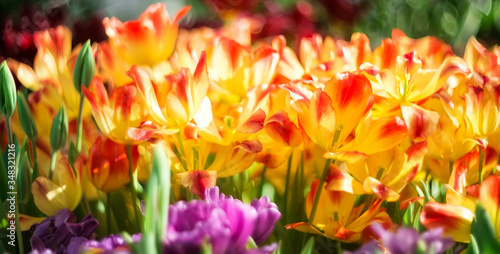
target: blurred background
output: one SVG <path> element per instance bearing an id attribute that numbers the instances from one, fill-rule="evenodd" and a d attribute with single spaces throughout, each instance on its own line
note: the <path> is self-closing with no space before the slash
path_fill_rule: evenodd
<path id="1" fill-rule="evenodd" d="M 448 1 L 436 0 L 262 0 L 169 0 L 163 1 L 172 17 L 183 5 L 192 5 L 192 9 L 182 21 L 180 26 L 187 28 L 206 26 L 215 28 L 220 27 L 229 15 L 250 17 L 256 25 L 252 33 L 254 39 L 269 40 L 279 34 L 285 35 L 291 47 L 297 48 L 300 38 L 309 36 L 315 33 L 332 36 L 337 39 L 349 40 L 352 32 L 363 32 L 369 37 L 372 48 L 378 46 L 383 38 L 390 37 L 393 28 L 399 28 L 412 38 L 434 35 L 452 45 L 456 55 L 462 55 L 466 42 L 470 36 L 476 36 L 483 45 L 490 46 L 500 43 L 500 0 L 452 0 Z M 123 21 L 137 18 L 149 5 L 159 1 L 147 0 L 0 0 L 0 26 L 2 39 L 0 41 L 0 62 L 8 56 L 31 65 L 36 52 L 32 39 L 33 32 L 63 24 L 69 26 L 73 33 L 73 45 L 90 39 L 96 42 L 107 39 L 101 22 L 104 17 L 114 16 Z"/>

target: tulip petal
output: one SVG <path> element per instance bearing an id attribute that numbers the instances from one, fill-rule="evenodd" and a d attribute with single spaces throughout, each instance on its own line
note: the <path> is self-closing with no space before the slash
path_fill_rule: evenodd
<path id="1" fill-rule="evenodd" d="M 420 221 L 426 228 L 430 229 L 440 227 L 444 228 L 444 235 L 451 236 L 455 241 L 468 243 L 470 240 L 471 225 L 474 215 L 471 211 L 464 207 L 438 203 L 434 202 L 427 202 L 423 208 L 420 215 Z"/>
<path id="2" fill-rule="evenodd" d="M 184 187 L 188 187 L 190 192 L 197 195 L 204 200 L 205 190 L 211 187 L 215 186 L 216 181 L 217 177 L 217 171 L 194 170 L 196 171 L 189 171 L 177 174 L 180 178 L 181 183 Z"/>

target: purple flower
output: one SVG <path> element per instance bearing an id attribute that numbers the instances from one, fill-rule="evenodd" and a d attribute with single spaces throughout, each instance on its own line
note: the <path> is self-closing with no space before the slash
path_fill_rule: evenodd
<path id="1" fill-rule="evenodd" d="M 84 253 L 92 253 L 109 254 L 113 253 L 114 254 L 127 254 L 131 253 L 129 246 L 121 235 L 111 235 L 106 237 L 100 241 L 92 240 L 86 242 L 80 246 L 80 250 Z M 141 234 L 132 235 L 132 241 L 135 243 L 139 242 L 141 238 Z"/>
<path id="2" fill-rule="evenodd" d="M 270 234 L 275 224 L 280 217 L 280 213 L 277 208 L 276 204 L 272 203 L 267 197 L 263 197 L 259 200 L 254 200 L 251 205 L 245 204 L 239 200 L 220 194 L 217 186 L 206 190 L 205 194 L 206 200 L 193 200 L 189 202 L 181 201 L 169 206 L 169 220 L 167 230 L 167 235 L 165 241 L 165 253 L 200 253 L 203 244 L 211 245 L 213 254 L 224 253 L 268 253 L 274 250 L 273 246 L 265 246 L 257 249 L 247 250 L 246 246 L 251 236 L 257 244 L 263 243 Z"/>
<path id="3" fill-rule="evenodd" d="M 378 241 L 373 240 L 364 245 L 358 250 L 352 253 L 355 254 L 360 254 L 383 253 L 386 251 L 393 254 L 416 253 L 428 253 L 442 253 L 453 247 L 454 241 L 450 238 L 443 238 L 442 236 L 443 230 L 440 228 L 434 229 L 424 232 L 421 236 L 414 228 L 400 228 L 395 232 L 386 231 L 379 223 L 374 223 L 369 226 L 375 233 L 380 236 L 380 240 Z"/>
<path id="4" fill-rule="evenodd" d="M 98 221 L 90 215 L 88 215 L 82 219 L 80 223 L 76 223 L 77 217 L 68 209 L 62 209 L 55 215 L 47 218 L 40 223 L 32 226 L 33 235 L 30 241 L 32 253 L 55 253 L 59 254 L 72 253 L 76 253 L 79 247 L 90 238 L 95 230 L 98 226 Z"/>

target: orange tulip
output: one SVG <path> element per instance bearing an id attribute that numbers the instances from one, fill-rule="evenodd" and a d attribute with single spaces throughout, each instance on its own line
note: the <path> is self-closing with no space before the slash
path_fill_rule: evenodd
<path id="1" fill-rule="evenodd" d="M 153 122 L 161 126 L 168 128 L 178 129 L 186 126 L 189 121 L 191 121 L 200 108 L 205 98 L 209 85 L 208 74 L 206 70 L 205 55 L 203 52 L 200 60 L 193 75 L 188 68 L 183 68 L 178 73 L 166 76 L 162 82 L 152 82 L 150 77 L 146 71 L 134 65 L 127 73 L 134 80 L 138 91 L 144 99 L 143 104 L 148 110 Z"/>
<path id="2" fill-rule="evenodd" d="M 493 224 L 495 228 L 496 234 L 497 239 L 500 240 L 500 176 L 491 176 L 486 179 L 482 182 L 480 189 L 479 198 L 481 202 L 490 215 L 492 219 Z"/>
<path id="3" fill-rule="evenodd" d="M 360 239 L 363 231 L 376 217 L 380 212 L 381 199 L 376 199 L 368 204 L 368 209 L 363 212 L 364 204 L 354 207 L 355 201 L 355 195 L 350 193 L 338 191 L 331 191 L 323 190 L 320 197 L 319 204 L 313 223 L 315 227 L 308 223 L 301 222 L 284 226 L 288 229 L 295 229 L 303 232 L 319 234 L 329 238 L 339 240 L 343 242 L 354 242 Z M 306 200 L 306 213 L 309 218 L 318 186 L 320 180 L 315 180 L 311 186 L 311 190 L 308 194 Z"/>
<path id="4" fill-rule="evenodd" d="M 34 39 L 33 39 L 38 51 L 33 64 L 33 69 L 29 66 L 11 59 L 9 59 L 9 65 L 14 71 L 20 82 L 27 88 L 33 91 L 38 91 L 42 89 L 52 89 L 56 91 L 50 91 L 50 98 L 42 98 L 43 102 L 55 108 L 56 112 L 60 106 L 56 103 L 63 103 L 67 111 L 69 120 L 76 119 L 79 113 L 80 94 L 75 88 L 73 84 L 72 73 L 74 62 L 80 50 L 80 46 L 76 47 L 71 52 L 71 41 L 72 35 L 70 29 L 64 26 L 57 27 L 34 33 Z M 90 111 L 89 103 L 85 103 L 83 114 L 88 115 Z"/>
<path id="5" fill-rule="evenodd" d="M 430 229 L 440 227 L 444 228 L 444 235 L 452 237 L 455 241 L 468 243 L 470 240 L 471 225 L 474 215 L 471 211 L 464 207 L 446 204 L 442 204 L 434 202 L 427 202 L 423 208 L 420 215 L 420 221 L 426 228 Z"/>
<path id="6" fill-rule="evenodd" d="M 465 95 L 466 111 L 467 116 L 470 120 L 475 135 L 479 138 L 484 138 L 497 132 L 500 131 L 500 85 L 493 85 L 487 84 L 482 87 L 469 87 L 469 92 Z"/>
<path id="7" fill-rule="evenodd" d="M 365 69 L 365 74 L 372 83 L 374 94 L 387 99 L 394 103 L 407 102 L 416 102 L 427 98 L 436 92 L 445 85 L 450 77 L 454 75 L 460 75 L 464 76 L 470 74 L 470 70 L 464 60 L 458 57 L 449 57 L 440 65 L 439 69 L 423 69 L 422 61 L 415 54 L 415 52 L 411 52 L 397 58 L 397 63 L 389 69 L 383 69 L 378 71 L 376 67 L 365 64 L 361 69 Z"/>
<path id="8" fill-rule="evenodd" d="M 132 84 L 119 87 L 112 92 L 109 98 L 101 80 L 96 78 L 91 84 L 90 88 L 82 87 L 82 92 L 89 101 L 92 107 L 92 113 L 99 128 L 106 136 L 116 142 L 129 144 L 135 141 L 127 135 L 128 127 L 138 127 L 143 122 L 147 120 L 148 112 L 143 98 L 137 88 Z"/>
<path id="9" fill-rule="evenodd" d="M 367 62 L 371 56 L 371 50 L 368 38 L 364 34 L 358 33 L 354 33 L 351 38 L 351 42 L 341 41 L 343 40 L 335 40 L 328 36 L 323 40 L 321 36 L 316 34 L 309 38 L 303 38 L 300 43 L 300 48 L 299 53 L 300 59 L 307 73 L 321 80 L 326 78 L 327 80 L 333 76 L 338 72 L 349 71 L 354 71 L 358 70 L 362 63 Z"/>
<path id="10" fill-rule="evenodd" d="M 304 99 L 297 101 L 293 106 L 297 110 L 300 124 L 311 140 L 313 141 L 329 152 L 334 151 L 339 148 L 361 119 L 371 109 L 372 101 L 372 90 L 368 80 L 362 76 L 347 72 L 345 73 L 340 73 L 327 82 L 324 89 L 317 89 L 310 100 Z"/>
<path id="11" fill-rule="evenodd" d="M 350 190 L 340 187 L 344 184 L 345 180 L 333 182 L 327 178 L 328 185 L 325 189 L 332 190 L 339 190 L 349 191 L 355 194 L 376 194 L 380 198 L 392 202 L 399 199 L 399 194 L 407 184 L 411 182 L 419 171 L 422 166 L 423 157 L 427 152 L 427 142 L 423 142 L 414 144 L 405 151 L 401 147 L 397 146 L 388 150 L 371 154 L 367 156 L 365 160 L 361 160 L 354 162 L 347 162 L 346 164 L 349 174 L 343 173 L 347 176 L 342 179 L 352 179 L 349 186 Z"/>
<path id="12" fill-rule="evenodd" d="M 256 49 L 252 54 L 249 49 L 226 37 L 219 37 L 214 40 L 213 50 L 209 58 L 209 71 L 211 75 L 222 88 L 239 97 L 244 97 L 249 87 L 257 85 L 270 83 L 274 78 L 279 59 L 279 55 L 270 45 L 264 45 Z"/>
<path id="13" fill-rule="evenodd" d="M 276 79 L 282 81 L 282 83 L 286 83 L 290 81 L 297 80 L 303 78 L 305 71 L 303 67 L 297 57 L 294 51 L 289 47 L 287 45 L 285 37 L 283 35 L 279 35 L 274 38 L 272 42 L 272 46 L 275 51 L 279 53 L 279 60 L 277 68 Z"/>
<path id="14" fill-rule="evenodd" d="M 101 136 L 97 138 L 97 139 L 90 149 L 89 153 L 87 169 L 86 173 L 89 180 L 96 188 L 104 192 L 109 193 L 118 190 L 130 182 L 129 170 L 129 162 L 125 145 L 113 142 L 112 140 Z M 135 171 L 138 154 L 136 147 L 132 147 L 132 167 Z"/>
<path id="15" fill-rule="evenodd" d="M 97 53 L 97 60 L 103 71 L 102 73 L 103 77 L 108 83 L 111 87 L 116 87 L 124 85 L 133 82 L 133 80 L 125 74 L 130 69 L 131 65 L 123 61 L 118 53 L 108 42 L 104 41 L 99 44 L 100 49 Z"/>
<path id="16" fill-rule="evenodd" d="M 103 23 L 111 45 L 120 55 L 125 61 L 132 65 L 154 65 L 169 58 L 174 49 L 178 28 L 177 22 L 190 10 L 190 6 L 183 7 L 175 16 L 172 21 L 163 3 L 158 3 L 149 6 L 140 16 L 138 20 L 130 21 L 123 23 L 115 17 L 111 18 L 104 18 Z"/>

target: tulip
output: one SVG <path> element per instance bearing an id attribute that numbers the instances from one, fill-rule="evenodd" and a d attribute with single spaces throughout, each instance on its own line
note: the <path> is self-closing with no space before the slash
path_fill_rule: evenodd
<path id="1" fill-rule="evenodd" d="M 142 94 L 144 100 L 143 104 L 146 106 L 153 121 L 161 126 L 169 128 L 180 128 L 185 126 L 195 115 L 200 108 L 205 98 L 209 85 L 208 74 L 206 70 L 206 60 L 204 52 L 193 74 L 186 68 L 182 68 L 180 72 L 167 76 L 163 82 L 159 83 L 154 83 L 144 69 L 134 66 L 126 73 L 135 81 L 138 92 Z"/>
<path id="2" fill-rule="evenodd" d="M 24 95 L 20 92 L 18 92 L 18 112 L 21 123 L 22 126 L 24 131 L 30 140 L 33 141 L 37 138 L 38 134 L 37 127 L 33 117 L 32 113 Z"/>
<path id="3" fill-rule="evenodd" d="M 61 108 L 55 118 L 52 124 L 50 135 L 50 142 L 51 150 L 54 152 L 59 150 L 64 147 L 65 144 L 67 139 L 68 133 L 68 120 L 66 112 L 64 108 Z"/>
<path id="4" fill-rule="evenodd" d="M 111 46 L 115 49 L 126 62 L 132 65 L 148 65 L 152 66 L 168 59 L 173 52 L 177 36 L 178 28 L 177 22 L 190 10 L 191 6 L 186 6 L 179 10 L 172 21 L 163 3 L 158 3 L 149 6 L 139 17 L 138 20 L 130 21 L 123 23 L 115 17 L 111 18 L 104 18 L 103 24 Z"/>
<path id="5" fill-rule="evenodd" d="M 420 215 L 420 221 L 426 228 L 431 229 L 441 227 L 444 229 L 444 236 L 451 236 L 455 241 L 468 243 L 470 240 L 471 225 L 474 215 L 471 211 L 464 207 L 433 202 L 427 202 L 423 208 Z"/>
<path id="6" fill-rule="evenodd" d="M 465 95 L 466 109 L 466 114 L 470 121 L 475 135 L 480 138 L 484 138 L 497 132 L 500 131 L 500 85 L 486 85 L 483 87 L 469 87 L 469 92 Z"/>
<path id="7" fill-rule="evenodd" d="M 125 145 L 113 142 L 112 139 L 101 137 L 96 138 L 97 139 L 90 149 L 89 152 L 88 164 L 86 173 L 91 183 L 98 189 L 104 192 L 109 193 L 118 190 L 130 182 L 129 169 L 129 161 L 127 157 L 127 151 Z M 138 154 L 136 149 L 132 149 L 132 167 L 135 171 Z"/>
<path id="8" fill-rule="evenodd" d="M 71 47 L 72 35 L 68 27 L 62 26 L 57 27 L 34 33 L 33 40 L 38 50 L 33 64 L 33 68 L 24 64 L 13 60 L 8 63 L 14 71 L 21 84 L 28 89 L 35 92 L 42 90 L 50 90 L 41 92 L 50 94 L 50 96 L 42 96 L 43 103 L 48 105 L 56 111 L 64 104 L 67 111 L 69 121 L 78 117 L 79 113 L 80 93 L 79 85 L 74 85 L 72 74 L 77 56 L 81 51 L 79 46 L 75 48 L 72 53 Z M 91 112 L 88 103 L 84 103 L 84 115 L 88 115 Z"/>
<path id="9" fill-rule="evenodd" d="M 493 224 L 495 228 L 497 240 L 500 240 L 500 176 L 491 176 L 484 180 L 484 181 L 481 185 L 479 194 L 479 198 L 481 203 L 489 214 L 491 216 Z"/>
<path id="10" fill-rule="evenodd" d="M 2 115 L 6 118 L 10 118 L 15 111 L 17 99 L 16 94 L 16 87 L 15 82 L 7 64 L 6 61 L 3 61 L 0 66 L 0 111 Z"/>
<path id="11" fill-rule="evenodd" d="M 79 222 L 77 222 L 77 216 L 67 209 L 62 209 L 55 215 L 47 218 L 40 222 L 32 226 L 33 234 L 30 240 L 31 247 L 34 253 L 75 253 L 79 251 L 80 246 L 87 242 L 92 236 L 99 224 L 97 220 L 90 214 L 86 216 Z"/>
<path id="12" fill-rule="evenodd" d="M 76 60 L 73 72 L 73 81 L 76 91 L 81 92 L 81 86 L 88 87 L 92 81 L 95 74 L 95 61 L 90 42 L 88 39 L 87 42 L 83 46 L 80 51 Z"/>
<path id="13" fill-rule="evenodd" d="M 67 157 L 59 153 L 58 153 L 56 165 L 53 176 L 51 180 L 44 176 L 41 176 L 35 179 L 31 187 L 35 203 L 39 210 L 49 216 L 55 215 L 60 209 L 67 208 L 73 211 L 80 202 L 82 194 L 82 190 L 79 176 L 75 174 L 70 165 Z"/>
<path id="14" fill-rule="evenodd" d="M 137 127 L 142 123 L 146 121 L 148 113 L 144 100 L 137 88 L 132 84 L 116 88 L 109 97 L 101 80 L 95 78 L 89 89 L 85 87 L 82 88 L 83 95 L 88 99 L 92 107 L 92 113 L 97 124 L 101 132 L 109 138 L 116 142 L 129 144 L 135 141 L 127 135 L 128 127 Z"/>
<path id="15" fill-rule="evenodd" d="M 369 82 L 365 77 L 347 72 L 345 73 L 339 73 L 327 82 L 323 90 L 317 89 L 310 100 L 304 99 L 297 101 L 293 106 L 297 110 L 300 124 L 311 140 L 316 143 L 328 152 L 332 152 L 339 148 L 344 141 L 356 126 L 363 116 L 365 116 L 371 108 L 372 104 L 372 90 Z"/>
<path id="16" fill-rule="evenodd" d="M 338 240 L 349 243 L 354 242 L 360 239 L 362 232 L 374 219 L 380 212 L 381 199 L 376 199 L 367 204 L 368 209 L 363 212 L 364 203 L 359 206 L 355 206 L 355 195 L 353 194 L 341 191 L 333 191 L 323 190 L 320 195 L 319 208 L 316 212 L 316 216 L 311 224 L 302 222 L 292 224 L 285 226 L 288 229 L 295 229 L 303 232 L 319 234 L 329 238 Z M 319 180 L 315 180 L 311 186 L 311 191 L 307 194 L 306 201 L 306 213 L 308 217 L 310 216 L 314 200 L 318 190 Z M 327 187 L 324 184 L 323 188 Z"/>
<path id="17" fill-rule="evenodd" d="M 209 72 L 215 79 L 218 84 L 226 90 L 239 97 L 244 97 L 250 87 L 262 84 L 268 84 L 272 82 L 274 78 L 279 59 L 279 54 L 272 47 L 265 45 L 258 48 L 252 54 L 247 48 L 228 38 L 224 37 L 219 37 L 214 40 L 213 52 L 209 57 Z"/>

